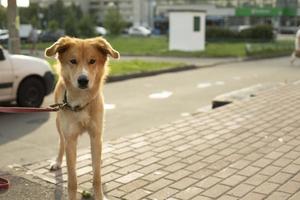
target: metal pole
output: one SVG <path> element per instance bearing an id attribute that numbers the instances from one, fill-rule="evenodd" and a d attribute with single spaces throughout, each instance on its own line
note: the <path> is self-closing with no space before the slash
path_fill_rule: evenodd
<path id="1" fill-rule="evenodd" d="M 9 51 L 14 54 L 19 54 L 20 52 L 20 47 L 19 28 L 19 19 L 17 7 L 16 0 L 8 0 L 7 15 L 8 24 L 9 38 Z"/>

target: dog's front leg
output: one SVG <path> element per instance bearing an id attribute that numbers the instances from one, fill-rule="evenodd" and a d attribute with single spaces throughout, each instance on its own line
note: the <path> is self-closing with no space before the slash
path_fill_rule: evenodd
<path id="1" fill-rule="evenodd" d="M 68 199 L 71 200 L 76 200 L 77 189 L 77 185 L 76 166 L 76 159 L 77 153 L 76 149 L 77 145 L 77 137 L 68 136 L 68 138 L 66 138 L 65 148 L 66 152 L 66 157 L 68 176 Z"/>
<path id="2" fill-rule="evenodd" d="M 91 130 L 89 136 L 90 134 L 91 150 L 92 161 L 93 173 L 93 181 L 94 195 L 94 199 L 97 200 L 102 200 L 106 199 L 103 193 L 102 187 L 101 176 L 101 165 L 102 149 L 102 145 L 101 130 L 99 130 L 96 128 L 92 130 Z"/>

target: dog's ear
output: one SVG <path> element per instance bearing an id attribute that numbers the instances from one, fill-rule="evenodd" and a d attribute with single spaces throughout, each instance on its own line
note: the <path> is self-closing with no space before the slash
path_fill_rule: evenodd
<path id="1" fill-rule="evenodd" d="M 98 50 L 106 55 L 110 55 L 111 57 L 115 59 L 119 59 L 120 57 L 120 56 L 119 52 L 114 49 L 113 48 L 104 38 L 100 37 L 95 37 L 97 38 L 92 38 L 93 43 L 94 45 Z"/>
<path id="2" fill-rule="evenodd" d="M 65 36 L 67 37 L 62 37 L 57 40 L 57 42 L 56 42 L 50 46 L 51 47 L 46 48 L 45 52 L 45 56 L 50 57 L 52 57 L 56 55 L 56 53 L 62 53 L 68 49 L 70 47 L 72 38 Z"/>

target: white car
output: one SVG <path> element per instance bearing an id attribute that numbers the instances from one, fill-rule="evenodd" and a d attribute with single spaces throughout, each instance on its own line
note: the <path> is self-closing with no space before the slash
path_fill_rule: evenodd
<path id="1" fill-rule="evenodd" d="M 34 57 L 22 55 L 16 55 L 10 54 L 2 48 L 0 48 L 0 102 L 11 102 L 16 101 L 19 106 L 26 107 L 38 107 L 42 104 L 44 97 L 52 92 L 54 88 L 54 76 L 48 62 L 42 59 Z"/>
<path id="2" fill-rule="evenodd" d="M 104 27 L 98 26 L 95 28 L 95 30 L 98 35 L 105 36 L 107 33 L 107 31 Z"/>
<path id="3" fill-rule="evenodd" d="M 150 36 L 151 34 L 151 30 L 150 30 L 145 27 L 141 26 L 136 26 L 138 27 L 133 27 L 129 28 L 128 33 L 129 35 L 142 36 Z"/>

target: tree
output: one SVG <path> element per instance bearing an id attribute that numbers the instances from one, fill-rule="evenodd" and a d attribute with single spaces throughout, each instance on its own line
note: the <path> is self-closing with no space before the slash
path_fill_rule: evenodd
<path id="1" fill-rule="evenodd" d="M 79 29 L 76 18 L 74 13 L 69 13 L 65 21 L 65 33 L 70 36 L 76 37 L 79 36 Z"/>
<path id="2" fill-rule="evenodd" d="M 4 28 L 7 27 L 7 23 L 6 10 L 3 6 L 0 6 L 0 28 Z"/>
<path id="3" fill-rule="evenodd" d="M 67 12 L 63 2 L 62 0 L 57 0 L 55 3 L 51 4 L 47 10 L 47 20 L 49 21 L 53 20 L 57 22 L 59 28 L 63 28 L 64 26 L 64 20 L 66 17 Z"/>
<path id="4" fill-rule="evenodd" d="M 96 24 L 92 17 L 89 15 L 85 15 L 80 19 L 79 24 L 79 35 L 82 37 L 92 37 L 96 35 L 95 32 L 95 24 Z"/>
<path id="5" fill-rule="evenodd" d="M 49 31 L 54 32 L 56 32 L 58 30 L 59 26 L 58 22 L 54 20 L 50 20 L 52 21 L 49 21 L 48 26 Z"/>
<path id="6" fill-rule="evenodd" d="M 124 20 L 123 20 L 121 15 L 117 7 L 113 6 L 111 6 L 107 11 L 107 12 L 104 19 L 104 26 L 109 30 L 110 34 L 115 35 L 119 35 L 122 31 L 123 27 L 124 29 L 125 24 Z"/>

